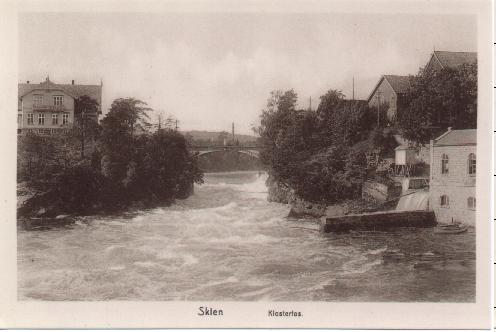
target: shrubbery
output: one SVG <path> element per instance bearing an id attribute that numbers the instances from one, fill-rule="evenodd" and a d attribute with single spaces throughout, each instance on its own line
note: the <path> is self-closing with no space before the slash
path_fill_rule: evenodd
<path id="1" fill-rule="evenodd" d="M 323 96 L 317 110 L 296 110 L 297 95 L 291 90 L 286 92 L 273 92 L 268 100 L 267 109 L 262 112 L 261 123 L 258 131 L 262 148 L 261 155 L 263 162 L 269 166 L 271 174 L 276 181 L 294 189 L 297 195 L 306 200 L 314 202 L 331 203 L 360 196 L 362 184 L 372 169 L 368 163 L 367 154 L 374 150 L 379 154 L 390 153 L 395 146 L 391 146 L 391 136 L 383 133 L 382 129 L 374 132 L 375 122 L 374 114 L 365 102 L 345 100 L 343 95 L 338 91 L 331 90 Z"/>
<path id="2" fill-rule="evenodd" d="M 175 199 L 187 197 L 191 192 L 193 183 L 201 183 L 203 175 L 196 163 L 196 159 L 190 154 L 185 138 L 179 133 L 169 128 L 160 129 L 152 133 L 147 130 L 146 111 L 145 104 L 135 99 L 117 99 L 113 104 L 98 131 L 99 137 L 90 154 L 82 152 L 80 128 L 76 125 L 72 133 L 43 137 L 32 134 L 20 137 L 18 147 L 18 180 L 24 182 L 39 194 L 28 203 L 21 214 L 31 214 L 41 207 L 48 208 L 48 214 L 71 213 L 86 214 L 90 213 L 118 211 L 133 205 L 149 206 L 157 204 L 171 202 Z M 94 140 L 91 134 L 86 132 L 86 139 Z M 95 128 L 87 124 L 86 128 Z"/>

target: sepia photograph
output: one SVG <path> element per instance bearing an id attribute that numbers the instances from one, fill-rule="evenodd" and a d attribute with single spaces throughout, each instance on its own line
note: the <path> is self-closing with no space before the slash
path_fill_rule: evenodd
<path id="1" fill-rule="evenodd" d="M 16 133 L 12 139 L 16 197 L 13 202 L 15 231 L 14 301 L 26 306 L 62 303 L 194 303 L 193 317 L 224 316 L 231 309 L 224 302 L 263 306 L 264 319 L 305 319 L 311 310 L 297 305 L 346 303 L 351 308 L 356 303 L 403 305 L 446 304 L 473 307 L 485 298 L 489 283 L 480 283 L 478 265 L 488 264 L 488 225 L 481 234 L 479 213 L 489 217 L 490 188 L 478 180 L 482 171 L 489 180 L 491 151 L 491 97 L 481 85 L 481 65 L 490 69 L 490 45 L 481 45 L 482 24 L 479 12 L 446 12 L 433 5 L 431 11 L 352 10 L 288 10 L 278 1 L 279 10 L 215 10 L 190 10 L 122 10 L 43 9 L 18 11 L 16 19 L 16 85 L 8 87 L 17 95 L 17 124 L 8 124 Z M 479 1 L 479 7 L 492 7 L 490 2 Z M 369 1 L 365 9 L 381 2 Z"/>

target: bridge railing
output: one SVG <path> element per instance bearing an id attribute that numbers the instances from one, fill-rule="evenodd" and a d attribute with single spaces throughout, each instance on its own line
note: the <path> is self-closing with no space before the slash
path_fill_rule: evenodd
<path id="1" fill-rule="evenodd" d="M 261 148 L 258 146 L 251 146 L 231 145 L 211 145 L 209 146 L 191 146 L 192 151 L 193 150 L 220 150 L 225 149 L 223 150 L 232 149 L 253 150 L 257 150 Z"/>

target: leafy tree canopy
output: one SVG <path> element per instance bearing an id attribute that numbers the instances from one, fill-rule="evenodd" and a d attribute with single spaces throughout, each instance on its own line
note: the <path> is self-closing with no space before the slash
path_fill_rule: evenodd
<path id="1" fill-rule="evenodd" d="M 450 127 L 457 129 L 477 128 L 477 64 L 464 64 L 457 68 L 445 68 L 439 71 L 430 73 L 420 73 L 412 79 L 412 86 L 406 96 L 407 109 L 399 119 L 399 126 L 406 138 L 419 144 L 425 144 L 436 135 Z"/>

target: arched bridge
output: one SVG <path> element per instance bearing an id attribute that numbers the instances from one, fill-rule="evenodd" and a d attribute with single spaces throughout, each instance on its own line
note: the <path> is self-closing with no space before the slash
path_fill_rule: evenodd
<path id="1" fill-rule="evenodd" d="M 218 146 L 195 146 L 191 148 L 196 157 L 207 154 L 215 152 L 224 151 L 236 151 L 239 153 L 245 154 L 258 159 L 260 157 L 259 152 L 260 148 L 256 146 L 248 146 L 226 145 L 220 145 Z"/>

